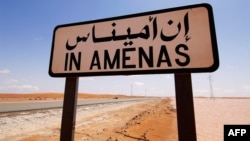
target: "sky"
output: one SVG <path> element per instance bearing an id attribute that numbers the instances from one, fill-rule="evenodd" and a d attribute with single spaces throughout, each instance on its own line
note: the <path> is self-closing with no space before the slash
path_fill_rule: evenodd
<path id="1" fill-rule="evenodd" d="M 215 72 L 209 73 L 192 73 L 192 87 L 194 96 L 221 96 L 250 97 L 250 62 L 250 41 L 250 19 L 249 15 L 250 11 L 249 7 L 250 3 L 248 0 L 242 0 L 238 1 L 234 0 L 190 0 L 186 1 L 168 0 L 128 0 L 124 1 L 112 0 L 76 0 L 72 1 L 52 0 L 39 0 L 35 1 L 25 0 L 7 0 L 9 1 L 0 0 L 0 93 L 27 93 L 58 92 L 63 93 L 65 85 L 65 78 L 52 78 L 48 73 L 53 33 L 54 28 L 58 25 L 88 21 L 126 15 L 189 5 L 203 3 L 209 3 L 213 8 L 215 26 L 219 55 L 220 66 Z M 174 74 L 146 74 L 148 75 L 112 76 L 103 76 L 79 77 L 79 92 L 85 93 L 116 94 L 158 96 L 175 96 Z"/>

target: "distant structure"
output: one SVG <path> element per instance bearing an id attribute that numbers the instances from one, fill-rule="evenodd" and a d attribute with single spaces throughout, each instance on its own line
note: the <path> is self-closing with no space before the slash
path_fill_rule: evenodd
<path id="1" fill-rule="evenodd" d="M 131 96 L 133 96 L 133 84 L 131 84 Z"/>
<path id="2" fill-rule="evenodd" d="M 209 77 L 210 89 L 210 99 L 213 99 L 214 97 L 213 90 L 212 81 L 212 77 L 209 73 Z"/>

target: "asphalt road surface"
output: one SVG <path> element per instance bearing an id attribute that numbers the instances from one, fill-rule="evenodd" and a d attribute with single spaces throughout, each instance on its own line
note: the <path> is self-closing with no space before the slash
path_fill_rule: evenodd
<path id="1" fill-rule="evenodd" d="M 62 108 L 63 106 L 63 101 L 50 101 L 46 102 L 35 102 L 17 103 L 0 103 L 0 113 L 7 112 L 14 112 L 23 111 L 34 110 L 45 109 L 58 108 Z M 112 103 L 117 102 L 121 102 L 138 101 L 143 101 L 153 99 L 151 98 L 129 98 L 127 99 L 107 99 L 89 100 L 78 100 L 77 105 L 80 106 L 90 105 L 99 104 Z"/>

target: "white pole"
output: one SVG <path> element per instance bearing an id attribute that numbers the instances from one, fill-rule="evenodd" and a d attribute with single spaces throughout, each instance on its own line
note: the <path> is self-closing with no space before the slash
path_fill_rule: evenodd
<path id="1" fill-rule="evenodd" d="M 212 79 L 212 76 L 210 75 L 209 75 L 210 89 L 210 98 L 213 98 L 214 95 L 213 94 Z"/>

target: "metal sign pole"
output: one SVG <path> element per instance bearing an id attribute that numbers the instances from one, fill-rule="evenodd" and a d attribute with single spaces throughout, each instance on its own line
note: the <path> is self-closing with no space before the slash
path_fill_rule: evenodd
<path id="1" fill-rule="evenodd" d="M 62 115 L 61 130 L 60 141 L 74 141 L 75 122 L 76 112 L 77 100 L 78 90 L 78 86 L 79 78 L 77 77 L 67 77 L 66 79 L 64 97 L 63 110 Z"/>
<path id="2" fill-rule="evenodd" d="M 196 135 L 195 118 L 194 111 L 193 98 L 192 89 L 191 74 L 189 73 L 175 73 L 175 80 L 176 100 L 177 115 L 178 129 L 178 133 L 179 141 L 196 141 Z"/>

